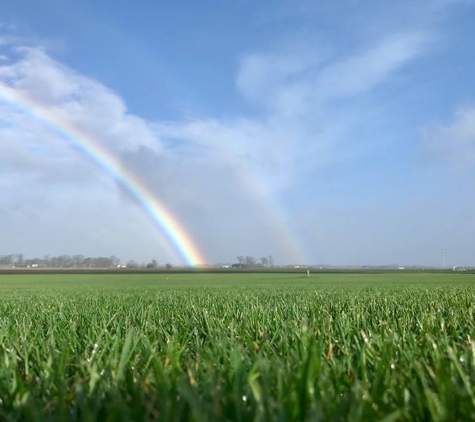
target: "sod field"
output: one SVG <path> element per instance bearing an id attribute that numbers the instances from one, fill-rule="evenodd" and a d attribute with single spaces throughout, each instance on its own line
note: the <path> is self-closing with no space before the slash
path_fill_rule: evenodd
<path id="1" fill-rule="evenodd" d="M 0 421 L 182 421 L 223 421 L 382 420 L 386 421 L 433 420 L 475 420 L 475 274 L 425 273 L 312 274 L 309 279 L 303 272 L 280 274 L 28 274 L 0 275 Z"/>

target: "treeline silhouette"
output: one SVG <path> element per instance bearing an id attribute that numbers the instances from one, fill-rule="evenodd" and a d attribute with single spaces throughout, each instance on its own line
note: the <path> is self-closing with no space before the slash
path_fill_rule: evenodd
<path id="1" fill-rule="evenodd" d="M 25 259 L 23 254 L 10 254 L 8 255 L 0 255 L 0 267 L 31 268 L 103 268 L 116 267 L 120 265 L 120 259 L 114 256 L 106 257 L 86 257 L 82 255 L 69 255 L 51 256 L 47 255 L 42 258 L 37 258 Z M 130 261 L 131 267 L 138 266 L 134 261 Z"/>

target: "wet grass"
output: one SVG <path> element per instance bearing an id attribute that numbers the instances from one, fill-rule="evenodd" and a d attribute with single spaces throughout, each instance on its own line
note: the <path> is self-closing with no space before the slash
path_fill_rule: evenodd
<path id="1" fill-rule="evenodd" d="M 57 421 L 206 420 L 475 420 L 475 305 L 475 275 L 441 274 L 390 274 L 317 274 L 308 279 L 302 274 L 260 274 L 18 275 L 0 276 L 0 420 Z"/>

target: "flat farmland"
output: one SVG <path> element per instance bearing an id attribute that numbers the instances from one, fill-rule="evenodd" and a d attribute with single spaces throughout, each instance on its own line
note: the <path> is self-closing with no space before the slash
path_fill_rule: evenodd
<path id="1" fill-rule="evenodd" d="M 475 275 L 459 273 L 371 273 L 311 274 L 310 279 L 303 273 L 178 274 L 28 274 L 0 275 L 0 420 L 54 421 L 155 420 L 169 421 L 250 420 L 475 420 Z"/>

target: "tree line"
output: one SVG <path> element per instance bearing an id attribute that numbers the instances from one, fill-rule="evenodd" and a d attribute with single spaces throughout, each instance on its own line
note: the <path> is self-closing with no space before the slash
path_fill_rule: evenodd
<path id="1" fill-rule="evenodd" d="M 155 259 L 146 264 L 139 264 L 133 260 L 129 260 L 125 265 L 121 265 L 121 260 L 115 256 L 105 257 L 87 257 L 83 255 L 69 255 L 51 256 L 47 255 L 42 258 L 34 258 L 26 259 L 23 254 L 11 254 L 7 255 L 0 255 L 0 267 L 31 268 L 107 268 L 114 267 L 141 268 L 158 268 L 159 265 Z M 166 264 L 167 269 L 171 267 L 171 264 Z"/>
<path id="2" fill-rule="evenodd" d="M 231 266 L 234 268 L 245 268 L 268 267 L 274 267 L 274 259 L 272 255 L 267 256 L 269 257 L 263 257 L 258 260 L 251 256 L 237 256 L 237 261 L 239 261 Z"/>

